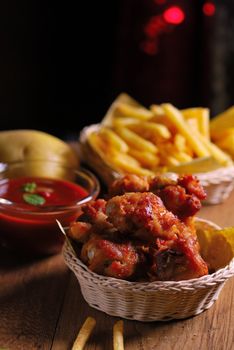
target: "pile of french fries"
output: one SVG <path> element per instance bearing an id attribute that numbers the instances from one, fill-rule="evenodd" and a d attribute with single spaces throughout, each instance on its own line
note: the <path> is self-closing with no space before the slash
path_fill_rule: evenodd
<path id="1" fill-rule="evenodd" d="M 139 104 L 129 96 L 125 94 L 121 94 L 114 102 L 103 119 L 98 129 L 88 135 L 88 143 L 102 159 L 106 163 L 114 170 L 120 173 L 133 173 L 141 175 L 153 175 L 159 172 L 174 171 L 172 172 L 183 173 L 187 172 L 196 173 L 208 171 L 233 164 L 232 159 L 225 148 L 220 144 L 224 141 L 219 139 L 216 145 L 211 139 L 210 132 L 210 121 L 209 110 L 206 108 L 192 108 L 180 110 L 168 102 L 160 105 L 153 105 L 148 109 Z M 233 124 L 232 136 L 234 139 L 234 126 Z"/>

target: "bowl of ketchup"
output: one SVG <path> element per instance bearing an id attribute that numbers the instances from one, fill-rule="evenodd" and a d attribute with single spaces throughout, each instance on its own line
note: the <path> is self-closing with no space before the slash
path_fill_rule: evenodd
<path id="1" fill-rule="evenodd" d="M 12 163 L 0 163 L 0 242 L 1 246 L 17 254 L 25 256 L 32 256 L 56 254 L 60 252 L 64 242 L 64 238 L 55 220 L 59 220 L 63 227 L 69 226 L 71 222 L 76 220 L 82 205 L 96 198 L 100 189 L 99 182 L 95 176 L 89 171 L 85 169 L 78 169 L 70 168 L 58 163 L 40 160 L 36 161 L 27 161 Z"/>

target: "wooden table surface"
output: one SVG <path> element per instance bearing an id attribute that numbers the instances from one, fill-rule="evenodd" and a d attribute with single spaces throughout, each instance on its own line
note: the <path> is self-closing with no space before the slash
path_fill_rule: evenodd
<path id="1" fill-rule="evenodd" d="M 86 346 L 86 350 L 112 349 L 112 327 L 118 318 L 112 317 L 89 307 L 81 295 L 78 282 L 65 265 L 61 255 L 53 256 L 30 262 L 21 262 L 13 257 L 1 252 L 0 257 L 0 349 L 19 350 L 43 349 L 62 350 L 67 350 L 71 348 L 78 331 L 87 316 L 93 316 L 98 321 L 93 333 Z M 174 350 L 188 349 L 195 350 L 230 350 L 234 348 L 234 277 L 225 284 L 218 300 L 210 309 L 195 317 L 179 321 L 146 323 L 124 320 L 124 337 L 126 350 L 149 350 L 153 349 Z M 201 210 L 199 216 L 213 221 L 222 226 L 234 225 L 234 191 L 226 202 L 220 205 L 205 207 Z"/>

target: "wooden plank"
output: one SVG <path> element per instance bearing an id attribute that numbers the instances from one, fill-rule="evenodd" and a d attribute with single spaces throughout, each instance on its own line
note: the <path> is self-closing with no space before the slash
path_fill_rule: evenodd
<path id="1" fill-rule="evenodd" d="M 32 262 L 25 263 L 15 260 L 12 256 L 4 257 L 4 261 L 5 267 L 1 265 L 0 274 L 0 348 L 16 350 L 20 350 L 25 349 L 29 350 L 34 349 L 50 349 L 56 325 L 60 312 L 61 303 L 62 303 L 68 277 L 68 272 L 65 266 L 61 255 L 57 255 Z M 0 259 L 3 260 L 3 252 Z"/>

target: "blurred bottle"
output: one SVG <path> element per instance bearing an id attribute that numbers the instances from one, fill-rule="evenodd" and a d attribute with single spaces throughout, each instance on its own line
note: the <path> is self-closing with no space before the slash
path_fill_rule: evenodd
<path id="1" fill-rule="evenodd" d="M 213 115 L 219 113 L 234 104 L 234 87 L 233 83 L 234 75 L 234 42 L 233 38 L 234 32 L 234 2 L 231 0 L 220 0 L 213 2 L 215 14 L 212 17 L 212 7 L 210 7 L 210 16 L 208 12 L 204 17 L 204 30 L 207 34 L 206 39 L 204 43 L 206 47 L 207 65 L 206 67 L 207 75 L 203 74 L 208 82 L 204 83 L 205 88 L 203 92 L 204 100 L 210 105 Z"/>

